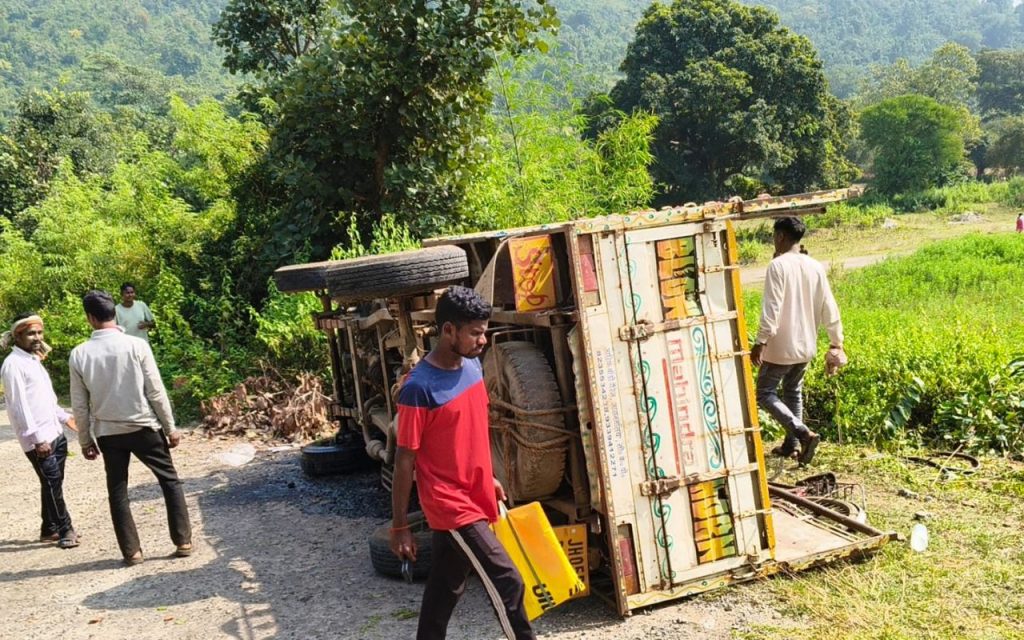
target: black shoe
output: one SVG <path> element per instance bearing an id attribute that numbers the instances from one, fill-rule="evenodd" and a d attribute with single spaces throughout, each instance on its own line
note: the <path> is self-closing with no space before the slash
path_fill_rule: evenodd
<path id="1" fill-rule="evenodd" d="M 787 451 L 781 446 L 777 446 L 771 450 L 771 455 L 774 457 L 778 457 L 786 459 L 796 459 L 798 454 L 796 450 Z"/>
<path id="2" fill-rule="evenodd" d="M 815 455 L 816 449 L 820 441 L 820 435 L 816 434 L 809 434 L 809 435 L 801 439 L 801 444 L 802 450 L 798 459 L 801 466 L 805 466 L 809 465 Z"/>

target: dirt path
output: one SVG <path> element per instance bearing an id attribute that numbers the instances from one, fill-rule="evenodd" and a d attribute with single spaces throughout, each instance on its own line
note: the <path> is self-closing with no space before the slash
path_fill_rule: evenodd
<path id="1" fill-rule="evenodd" d="M 311 482 L 299 472 L 298 451 L 260 452 L 250 463 L 234 468 L 221 457 L 245 443 L 202 439 L 188 434 L 174 456 L 184 479 L 194 528 L 195 555 L 174 560 L 157 483 L 136 461 L 132 466 L 130 496 L 147 560 L 141 566 L 122 568 L 107 510 L 102 464 L 74 455 L 68 460 L 66 492 L 72 516 L 83 539 L 80 548 L 64 551 L 38 541 L 38 484 L 2 412 L 0 414 L 0 615 L 0 638 L 15 640 L 36 638 L 95 639 L 295 638 L 405 639 L 413 637 L 423 584 L 408 585 L 374 574 L 368 558 L 366 537 L 389 516 L 389 504 L 373 473 Z M 595 599 L 570 603 L 541 618 L 536 625 L 544 638 L 724 640 L 755 625 L 791 623 L 738 589 L 657 608 L 621 621 Z M 473 581 L 453 618 L 449 635 L 452 640 L 499 640 L 500 631 L 479 584 Z"/>
<path id="2" fill-rule="evenodd" d="M 841 261 L 842 268 L 848 270 L 860 268 L 875 264 L 889 258 L 908 254 L 902 253 L 898 254 L 880 254 L 857 256 L 846 258 Z M 740 270 L 742 287 L 750 287 L 762 284 L 764 282 L 767 265 L 760 265 L 758 266 L 745 267 Z M 835 262 L 823 261 L 828 269 Z"/>

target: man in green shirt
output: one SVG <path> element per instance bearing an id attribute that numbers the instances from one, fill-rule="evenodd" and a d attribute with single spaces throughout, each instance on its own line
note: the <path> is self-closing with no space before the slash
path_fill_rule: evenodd
<path id="1" fill-rule="evenodd" d="M 121 287 L 122 303 L 115 306 L 117 325 L 123 328 L 126 334 L 135 337 L 148 341 L 148 331 L 156 327 L 153 315 L 145 303 L 136 299 L 135 287 L 131 282 L 125 282 Z"/>

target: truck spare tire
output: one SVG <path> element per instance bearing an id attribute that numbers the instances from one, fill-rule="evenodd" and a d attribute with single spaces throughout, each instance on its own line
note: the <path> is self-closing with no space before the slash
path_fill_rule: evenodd
<path id="1" fill-rule="evenodd" d="M 493 344 L 484 360 L 485 379 L 490 397 L 527 411 L 542 413 L 518 417 L 512 412 L 492 405 L 492 415 L 500 415 L 509 424 L 492 424 L 491 439 L 492 461 L 494 472 L 513 501 L 519 502 L 552 495 L 561 483 L 564 471 L 569 438 L 565 431 L 565 414 L 561 410 L 563 405 L 553 371 L 543 352 L 534 343 L 514 341 Z"/>
<path id="2" fill-rule="evenodd" d="M 464 251 L 460 247 L 444 245 L 391 254 L 375 255 L 339 261 L 329 261 L 286 266 L 276 270 L 273 276 L 278 289 L 284 292 L 325 291 L 334 299 L 343 302 L 353 302 L 427 292 L 461 281 L 469 276 L 468 262 Z"/>
<path id="3" fill-rule="evenodd" d="M 312 477 L 358 472 L 373 468 L 376 464 L 367 454 L 361 437 L 356 434 L 346 433 L 339 436 L 318 440 L 304 446 L 301 451 L 300 466 L 305 474 Z"/>
<path id="4" fill-rule="evenodd" d="M 411 512 L 408 516 L 408 522 L 417 547 L 417 557 L 411 568 L 413 580 L 425 579 L 429 573 L 432 557 L 432 540 L 433 532 L 429 527 L 422 512 Z M 390 523 L 377 529 L 369 539 L 369 544 L 371 563 L 376 572 L 389 577 L 402 578 L 401 569 L 401 560 L 390 550 Z"/>

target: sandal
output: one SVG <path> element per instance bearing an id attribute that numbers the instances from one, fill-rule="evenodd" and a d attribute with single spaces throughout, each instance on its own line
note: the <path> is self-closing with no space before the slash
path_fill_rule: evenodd
<path id="1" fill-rule="evenodd" d="M 67 533 L 58 540 L 57 546 L 62 549 L 70 549 L 79 546 L 79 542 L 78 535 L 72 530 Z"/>
<path id="2" fill-rule="evenodd" d="M 187 544 L 177 545 L 174 555 L 176 557 L 187 557 L 191 555 L 193 550 L 193 547 L 191 543 L 185 543 Z"/>
<path id="3" fill-rule="evenodd" d="M 132 566 L 140 564 L 145 560 L 141 551 L 136 551 L 133 555 L 123 557 L 123 563 L 127 566 Z"/>

